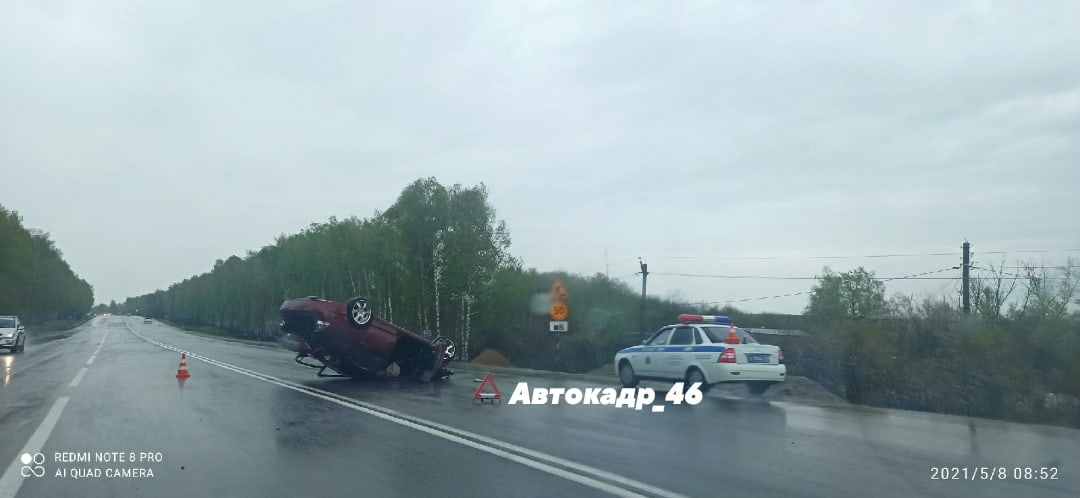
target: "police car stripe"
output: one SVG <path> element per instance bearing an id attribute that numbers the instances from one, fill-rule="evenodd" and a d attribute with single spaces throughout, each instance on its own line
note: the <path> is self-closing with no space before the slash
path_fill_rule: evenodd
<path id="1" fill-rule="evenodd" d="M 637 346 L 620 350 L 619 353 L 652 352 L 719 352 L 724 352 L 729 346 L 705 345 L 699 345 L 697 346 Z"/>

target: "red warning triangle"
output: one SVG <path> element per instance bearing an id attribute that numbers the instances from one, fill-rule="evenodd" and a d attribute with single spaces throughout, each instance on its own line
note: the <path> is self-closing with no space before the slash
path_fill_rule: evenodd
<path id="1" fill-rule="evenodd" d="M 484 377 L 482 382 L 475 393 L 473 398 L 480 399 L 501 399 L 501 395 L 491 374 L 488 372 Z M 495 394 L 484 393 L 482 392 L 484 388 L 490 381 Z"/>

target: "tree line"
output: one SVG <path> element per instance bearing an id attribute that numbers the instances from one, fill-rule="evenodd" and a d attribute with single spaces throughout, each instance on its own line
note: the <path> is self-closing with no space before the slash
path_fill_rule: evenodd
<path id="1" fill-rule="evenodd" d="M 814 288 L 803 316 L 795 317 L 795 325 L 811 331 L 813 339 L 797 346 L 799 359 L 793 370 L 816 380 L 855 403 L 1001 419 L 1065 424 L 1080 427 L 1080 314 L 1076 309 L 1080 301 L 1080 261 L 1070 259 L 1058 268 L 1047 268 L 1021 262 L 1018 273 L 1005 272 L 1004 265 L 971 282 L 971 312 L 965 314 L 955 301 L 944 296 L 896 295 L 886 300 L 884 284 L 864 268 L 838 273 L 826 269 Z"/>
<path id="2" fill-rule="evenodd" d="M 366 218 L 329 219 L 245 255 L 219 260 L 211 270 L 150 294 L 129 298 L 115 309 L 159 317 L 182 324 L 215 326 L 239 337 L 270 340 L 278 336 L 278 308 L 284 299 L 314 295 L 340 301 L 359 295 L 368 296 L 379 316 L 422 334 L 454 338 L 465 361 L 489 347 L 505 354 L 515 366 L 581 373 L 609 364 L 616 350 L 639 343 L 645 334 L 673 321 L 680 312 L 728 315 L 743 326 L 800 329 L 809 337 L 760 337 L 784 348 L 791 374 L 808 376 L 855 403 L 998 418 L 1080 424 L 1080 414 L 1050 410 L 1044 400 L 1048 393 L 1080 398 L 1080 316 L 1075 310 L 1079 276 L 1075 272 L 1051 275 L 1030 265 L 1018 279 L 1001 274 L 973 282 L 973 314 L 963 315 L 956 304 L 942 297 L 885 296 L 885 284 L 863 267 L 840 273 L 826 268 L 819 277 L 802 315 L 749 314 L 731 307 L 702 306 L 674 298 L 647 298 L 643 320 L 639 321 L 640 294 L 629 283 L 600 274 L 584 275 L 528 269 L 509 253 L 510 235 L 488 201 L 486 187 L 443 186 L 431 177 L 412 182 L 389 208 Z M 570 329 L 567 333 L 549 333 L 546 294 L 558 278 L 569 291 Z"/>
<path id="3" fill-rule="evenodd" d="M 72 270 L 47 233 L 25 228 L 21 215 L 0 205 L 0 315 L 18 315 L 30 324 L 56 319 L 73 319 L 85 316 L 93 304 L 93 288 Z"/>
<path id="4" fill-rule="evenodd" d="M 448 336 L 456 341 L 465 360 L 488 348 L 498 349 L 519 366 L 582 372 L 610 362 L 611 348 L 640 341 L 637 313 L 640 299 L 628 284 L 600 275 L 587 276 L 527 269 L 509 253 L 509 233 L 489 202 L 486 187 L 443 186 L 431 177 L 410 183 L 390 207 L 367 218 L 334 219 L 313 224 L 296 234 L 279 236 L 273 244 L 216 262 L 211 270 L 156 291 L 102 309 L 153 316 L 188 325 L 207 325 L 221 328 L 238 337 L 270 340 L 278 336 L 278 309 L 283 300 L 314 295 L 342 302 L 357 295 L 369 297 L 379 316 L 420 334 Z M 548 331 L 548 309 L 543 297 L 560 277 L 571 291 L 571 333 L 557 336 Z M 671 321 L 683 304 L 650 298 L 645 329 L 654 328 Z"/>

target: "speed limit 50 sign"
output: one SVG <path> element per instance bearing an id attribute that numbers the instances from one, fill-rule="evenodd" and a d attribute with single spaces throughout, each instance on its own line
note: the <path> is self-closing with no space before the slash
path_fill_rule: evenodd
<path id="1" fill-rule="evenodd" d="M 566 303 L 562 301 L 557 301 L 551 305 L 550 310 L 549 310 L 551 319 L 557 321 L 561 321 L 565 320 L 568 316 L 568 307 Z"/>

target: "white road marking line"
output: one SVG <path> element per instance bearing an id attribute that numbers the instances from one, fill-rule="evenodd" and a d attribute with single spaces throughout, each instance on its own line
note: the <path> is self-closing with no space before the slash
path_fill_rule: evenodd
<path id="1" fill-rule="evenodd" d="M 688 498 L 683 495 L 627 478 L 623 476 L 478 434 L 409 415 L 368 403 L 344 397 L 331 392 L 298 384 L 216 360 L 152 340 L 136 332 L 128 325 L 128 330 L 144 341 L 175 352 L 186 352 L 189 357 L 244 375 L 337 404 L 366 414 L 500 457 L 613 495 L 625 497 L 645 497 L 636 491 L 619 487 L 597 479 L 604 479 L 651 494 L 668 498 Z M 553 466 L 557 465 L 580 472 L 576 473 Z"/>
<path id="2" fill-rule="evenodd" d="M 96 357 L 100 352 L 111 330 L 107 330 L 99 343 L 99 344 L 86 363 L 87 367 L 91 365 Z"/>
<path id="3" fill-rule="evenodd" d="M 72 382 L 70 383 L 69 387 L 77 387 L 87 372 L 89 368 L 83 367 L 76 375 Z"/>
<path id="4" fill-rule="evenodd" d="M 69 397 L 59 397 L 55 402 L 38 427 L 11 464 L 0 478 L 0 498 L 14 498 L 23 483 L 24 479 L 21 475 L 21 469 L 23 465 L 20 459 L 23 454 L 35 455 L 40 452 L 55 426 L 62 412 L 68 401 Z"/>

